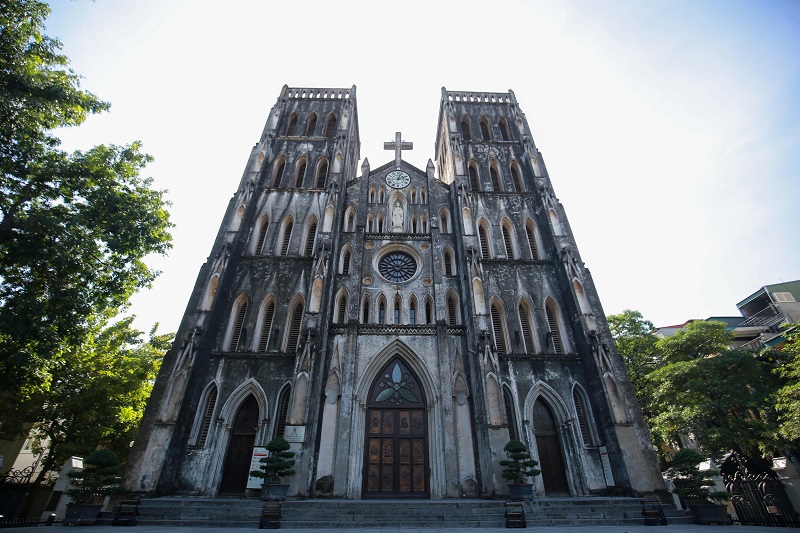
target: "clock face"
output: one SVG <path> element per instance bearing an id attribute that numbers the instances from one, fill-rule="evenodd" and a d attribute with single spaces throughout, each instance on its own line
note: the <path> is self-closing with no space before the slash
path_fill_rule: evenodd
<path id="1" fill-rule="evenodd" d="M 410 182 L 410 176 L 405 172 L 400 170 L 396 170 L 387 174 L 385 180 L 390 187 L 398 189 L 406 187 Z"/>

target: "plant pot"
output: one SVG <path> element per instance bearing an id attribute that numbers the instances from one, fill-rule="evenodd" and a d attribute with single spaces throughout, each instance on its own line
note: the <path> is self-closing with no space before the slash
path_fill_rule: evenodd
<path id="1" fill-rule="evenodd" d="M 103 505 L 85 504 L 77 504 L 71 503 L 66 506 L 65 516 L 63 522 L 64 525 L 93 525 L 99 516 Z"/>
<path id="2" fill-rule="evenodd" d="M 722 504 L 700 503 L 686 503 L 693 514 L 695 523 L 704 525 L 717 524 L 722 524 L 727 525 L 732 524 L 731 518 L 727 511 L 727 506 Z"/>
<path id="3" fill-rule="evenodd" d="M 507 484 L 509 491 L 509 498 L 515 501 L 530 500 L 534 497 L 532 491 L 533 485 L 531 484 L 511 484 Z"/>
<path id="4" fill-rule="evenodd" d="M 289 486 L 289 484 L 273 484 L 263 483 L 262 485 L 261 500 L 270 501 L 282 501 L 286 499 Z"/>

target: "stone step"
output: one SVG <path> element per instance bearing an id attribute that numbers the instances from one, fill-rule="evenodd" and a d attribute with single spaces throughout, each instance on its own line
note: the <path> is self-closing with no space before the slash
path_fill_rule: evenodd
<path id="1" fill-rule="evenodd" d="M 500 500 L 290 500 L 283 502 L 281 528 L 391 528 L 400 527 L 423 528 L 469 528 L 505 526 L 504 501 Z M 257 528 L 264 502 L 256 500 L 213 498 L 156 498 L 142 500 L 138 524 L 156 526 Z M 641 502 L 636 498 L 537 498 L 523 503 L 528 527 L 543 526 L 601 526 L 644 525 Z M 669 524 L 691 524 L 691 516 L 664 505 Z"/>

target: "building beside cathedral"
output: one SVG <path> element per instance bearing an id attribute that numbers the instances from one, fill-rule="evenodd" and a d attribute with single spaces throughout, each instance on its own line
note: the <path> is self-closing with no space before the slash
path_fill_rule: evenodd
<path id="1" fill-rule="evenodd" d="M 493 497 L 508 493 L 499 464 L 509 439 L 523 440 L 541 465 L 534 490 L 543 495 L 618 494 L 652 492 L 664 488 L 655 456 L 623 362 L 615 350 L 590 274 L 581 260 L 565 213 L 513 93 L 452 92 L 442 88 L 435 158 L 422 170 L 402 160 L 402 152 L 413 147 L 399 135 L 386 144 L 388 162 L 373 169 L 361 154 L 355 89 L 301 89 L 283 87 L 226 211 L 210 256 L 201 269 L 173 348 L 165 358 L 128 463 L 127 489 L 142 494 L 241 495 L 247 486 L 253 450 L 284 434 L 298 453 L 290 495 L 357 499 L 409 497 L 428 498 Z"/>

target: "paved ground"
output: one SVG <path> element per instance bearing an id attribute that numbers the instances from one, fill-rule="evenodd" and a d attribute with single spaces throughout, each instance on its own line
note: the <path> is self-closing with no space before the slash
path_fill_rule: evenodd
<path id="1" fill-rule="evenodd" d="M 708 533 L 778 533 L 787 529 L 750 526 L 712 526 L 690 525 L 675 525 L 671 526 L 606 526 L 574 527 L 570 526 L 558 527 L 530 527 L 529 529 L 544 533 Z M 104 526 L 71 526 L 65 533 L 242 533 L 250 531 L 260 531 L 256 528 L 217 528 L 183 527 L 139 526 L 129 528 Z M 510 533 L 515 531 L 503 528 L 360 528 L 339 529 L 318 528 L 314 529 L 288 529 L 284 530 L 293 533 L 480 533 Z M 3 533 L 41 533 L 42 529 L 30 528 L 4 528 Z"/>

